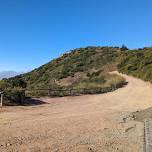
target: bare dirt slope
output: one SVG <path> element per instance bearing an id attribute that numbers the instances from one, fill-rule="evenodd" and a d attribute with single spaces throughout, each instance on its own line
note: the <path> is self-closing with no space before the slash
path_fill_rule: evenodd
<path id="1" fill-rule="evenodd" d="M 1 109 L 0 114 L 0 152 L 71 152 L 139 152 L 143 151 L 143 123 L 131 120 L 130 113 L 134 111 L 144 109 L 152 106 L 152 89 L 151 85 L 138 79 L 124 75 L 128 82 L 128 85 L 116 91 L 110 93 L 99 95 L 89 95 L 73 97 L 53 98 L 43 98 L 42 100 L 48 104 L 42 104 L 42 105 L 22 107 L 8 107 Z"/>

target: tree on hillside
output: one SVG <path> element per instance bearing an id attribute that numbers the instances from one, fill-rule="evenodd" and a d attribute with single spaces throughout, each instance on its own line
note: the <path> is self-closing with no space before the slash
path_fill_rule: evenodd
<path id="1" fill-rule="evenodd" d="M 0 91 L 3 91 L 9 87 L 10 87 L 10 84 L 3 80 L 0 80 Z"/>
<path id="2" fill-rule="evenodd" d="M 121 51 L 125 51 L 129 50 L 126 45 L 123 44 L 121 48 Z"/>
<path id="3" fill-rule="evenodd" d="M 7 82 L 11 84 L 12 87 L 15 87 L 26 88 L 27 84 L 22 78 L 21 76 L 16 76 L 16 77 L 8 79 L 6 79 Z"/>

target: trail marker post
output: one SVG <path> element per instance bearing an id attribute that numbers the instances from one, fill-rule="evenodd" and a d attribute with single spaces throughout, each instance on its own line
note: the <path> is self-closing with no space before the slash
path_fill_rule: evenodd
<path id="1" fill-rule="evenodd" d="M 1 97 L 0 102 L 0 107 L 4 106 L 3 105 L 3 98 L 4 92 L 0 92 L 0 97 L 1 95 L 0 99 Z"/>

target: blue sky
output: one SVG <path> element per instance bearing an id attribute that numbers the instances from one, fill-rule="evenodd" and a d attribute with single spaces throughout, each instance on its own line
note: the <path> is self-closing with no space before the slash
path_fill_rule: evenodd
<path id="1" fill-rule="evenodd" d="M 124 44 L 131 48 L 135 48 L 147 46 L 152 46 L 152 1 L 150 0 L 0 0 L 0 66 L 0 71 L 5 70 L 28 71 L 45 63 L 58 56 L 67 50 L 74 48 L 96 45 L 97 46 L 120 46 Z"/>

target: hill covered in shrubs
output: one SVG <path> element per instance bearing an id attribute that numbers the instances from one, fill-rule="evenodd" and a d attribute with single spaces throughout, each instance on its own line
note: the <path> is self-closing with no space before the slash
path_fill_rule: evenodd
<path id="1" fill-rule="evenodd" d="M 59 90 L 58 92 L 54 92 L 56 96 L 62 96 L 69 95 L 68 93 L 64 93 L 63 90 L 70 90 L 74 89 L 75 93 L 73 95 L 77 94 L 99 93 L 112 91 L 124 85 L 126 81 L 121 77 L 115 74 L 109 74 L 109 72 L 117 70 L 122 73 L 130 75 L 143 79 L 143 80 L 152 82 L 152 48 L 150 47 L 134 50 L 128 50 L 124 45 L 122 48 L 116 47 L 89 47 L 76 49 L 68 51 L 58 58 L 53 60 L 46 64 L 30 72 L 13 77 L 14 78 L 4 79 L 0 81 L 0 91 L 3 90 L 7 93 L 7 98 L 14 101 L 20 101 L 24 89 L 28 90 L 28 95 L 33 96 L 44 96 L 49 94 L 47 90 Z"/>
<path id="2" fill-rule="evenodd" d="M 113 47 L 85 47 L 87 48 L 82 48 L 71 50 L 67 52 L 58 58 L 53 60 L 46 64 L 28 73 L 24 74 L 8 79 L 3 79 L 0 83 L 0 89 L 8 89 L 15 88 L 15 90 L 25 88 L 29 90 L 29 94 L 34 96 L 38 95 L 40 96 L 46 94 L 41 92 L 41 93 L 37 91 L 33 92 L 32 90 L 39 89 L 77 89 L 77 91 L 84 89 L 92 89 L 96 90 L 98 88 L 110 88 L 120 86 L 124 84 L 125 80 L 121 77 L 117 75 L 113 74 L 109 74 L 109 72 L 116 70 L 119 58 L 119 57 L 125 48 Z"/>
<path id="3" fill-rule="evenodd" d="M 70 86 L 77 85 L 80 83 L 92 83 L 97 82 L 97 84 L 103 84 L 107 81 L 106 78 L 107 72 L 111 71 L 116 70 L 117 62 L 117 58 L 120 56 L 121 52 L 120 48 L 108 47 L 86 47 L 88 48 L 83 48 L 72 50 L 64 54 L 58 58 L 53 60 L 50 62 L 26 74 L 21 75 L 12 79 L 9 79 L 9 81 L 20 78 L 27 83 L 27 87 L 30 88 L 45 88 L 64 86 Z"/>
<path id="4" fill-rule="evenodd" d="M 146 48 L 135 50 L 134 50 L 123 52 L 121 56 L 120 55 L 120 60 L 118 66 L 118 68 L 119 72 L 134 76 L 146 81 L 152 82 L 152 48 L 150 47 L 146 47 Z"/>

